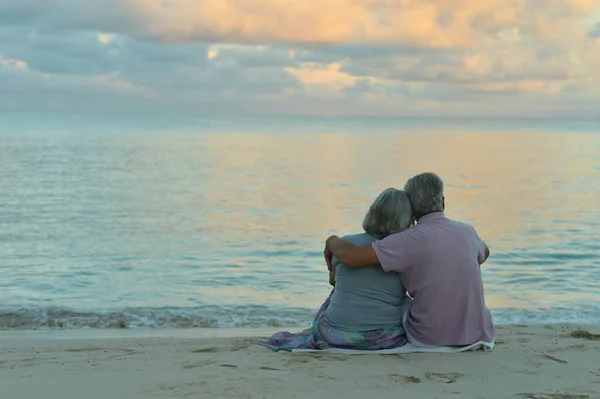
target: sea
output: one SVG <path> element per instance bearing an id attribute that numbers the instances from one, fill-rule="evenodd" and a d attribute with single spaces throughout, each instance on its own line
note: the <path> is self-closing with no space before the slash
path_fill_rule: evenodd
<path id="1" fill-rule="evenodd" d="M 174 118 L 77 115 L 0 115 L 0 326 L 1 330 L 147 328 L 308 327 L 317 308 L 331 291 L 322 253 L 326 237 L 360 232 L 362 219 L 374 198 L 386 187 L 401 188 L 410 176 L 425 171 L 435 172 L 445 181 L 446 216 L 473 225 L 492 251 L 482 270 L 487 304 L 497 324 L 600 323 L 600 120 L 316 117 Z"/>

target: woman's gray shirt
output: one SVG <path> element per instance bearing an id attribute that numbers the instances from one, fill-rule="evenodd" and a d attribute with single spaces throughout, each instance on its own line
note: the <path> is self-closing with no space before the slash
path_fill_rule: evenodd
<path id="1" fill-rule="evenodd" d="M 340 263 L 338 259 L 334 257 L 332 262 L 335 269 L 335 289 L 325 313 L 326 320 L 334 326 L 340 329 L 350 331 L 364 331 L 391 327 L 401 325 L 402 309 L 402 302 L 406 295 L 406 291 L 398 273 L 385 273 L 379 265 L 368 267 L 352 268 Z M 365 233 L 342 237 L 357 246 L 363 246 L 373 242 L 377 239 Z"/>

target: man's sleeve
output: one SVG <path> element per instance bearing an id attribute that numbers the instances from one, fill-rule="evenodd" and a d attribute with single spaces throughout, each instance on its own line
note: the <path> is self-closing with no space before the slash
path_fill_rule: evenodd
<path id="1" fill-rule="evenodd" d="M 382 269 L 387 272 L 396 272 L 400 273 L 405 271 L 414 264 L 414 254 L 415 248 L 413 244 L 413 235 L 407 230 L 402 232 L 393 234 L 381 240 L 374 241 L 372 245 Z"/>

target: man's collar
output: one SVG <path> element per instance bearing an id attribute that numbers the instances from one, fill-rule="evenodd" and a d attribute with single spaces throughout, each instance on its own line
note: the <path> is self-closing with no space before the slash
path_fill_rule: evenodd
<path id="1" fill-rule="evenodd" d="M 434 212 L 427 214 L 418 219 L 417 223 L 422 223 L 435 220 L 443 219 L 446 217 L 445 216 L 444 212 Z"/>

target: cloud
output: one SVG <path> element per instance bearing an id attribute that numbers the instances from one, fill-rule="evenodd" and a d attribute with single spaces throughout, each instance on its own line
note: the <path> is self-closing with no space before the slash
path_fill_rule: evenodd
<path id="1" fill-rule="evenodd" d="M 5 58 L 3 54 L 1 52 L 0 55 L 0 66 L 9 70 L 27 71 L 29 68 L 28 64 L 25 61 L 16 59 Z"/>
<path id="2" fill-rule="evenodd" d="M 92 29 L 140 36 L 170 43 L 215 43 L 220 42 L 254 44 L 279 43 L 333 44 L 397 44 L 422 48 L 461 48 L 489 44 L 504 32 L 518 29 L 527 34 L 548 38 L 559 36 L 566 29 L 571 29 L 573 22 L 584 17 L 598 7 L 598 0 L 487 0 L 424 0 L 420 1 L 398 0 L 332 0 L 325 2 L 318 0 L 293 1 L 285 0 L 260 0 L 249 2 L 245 0 L 131 0 L 127 1 L 107 0 L 100 2 L 88 0 L 21 1 L 1 0 L 0 14 L 4 23 L 18 24 L 34 22 L 43 29 Z"/>
<path id="3" fill-rule="evenodd" d="M 571 51 L 555 48 L 551 54 L 544 54 L 543 49 L 530 47 L 523 50 L 517 47 L 504 49 L 497 47 L 478 51 L 449 54 L 439 54 L 406 56 L 400 55 L 368 60 L 353 60 L 346 64 L 344 71 L 358 75 L 370 75 L 376 77 L 406 81 L 433 82 L 453 83 L 457 84 L 468 83 L 499 82 L 532 80 L 555 81 L 581 79 L 596 72 L 587 65 Z"/>
<path id="4" fill-rule="evenodd" d="M 600 15 L 599 0 L 421 0 L 333 0 L 329 1 L 245 0 L 25 0 L 0 0 L 0 110 L 29 110 L 126 112 L 178 114 L 221 113 L 349 114 L 514 115 L 598 115 L 594 105 L 600 95 Z"/>
<path id="5" fill-rule="evenodd" d="M 543 81 L 512 81 L 510 82 L 497 82 L 475 85 L 466 85 L 467 88 L 473 88 L 474 90 L 478 90 L 490 92 L 523 92 L 552 91 L 552 86 Z"/>
<path id="6" fill-rule="evenodd" d="M 261 0 L 250 2 L 243 0 L 174 0 L 167 2 L 160 0 L 133 0 L 127 8 L 137 10 L 137 23 L 131 23 L 133 33 L 170 43 L 187 42 L 213 43 L 218 41 L 253 44 L 259 43 L 356 44 L 394 44 L 420 48 L 469 48 L 488 45 L 504 32 L 518 29 L 527 35 L 539 36 L 548 39 L 572 29 L 573 22 L 591 12 L 599 4 L 594 0 L 513 0 L 489 0 L 484 2 L 477 0 L 423 0 L 418 2 L 405 0 L 308 0 L 300 2 L 285 0 Z"/>
<path id="7" fill-rule="evenodd" d="M 103 45 L 108 45 L 115 40 L 116 36 L 117 35 L 113 34 L 99 33 L 97 36 L 99 42 Z"/>
<path id="8" fill-rule="evenodd" d="M 294 57 L 290 52 L 291 51 L 284 48 L 274 48 L 263 45 L 243 45 L 217 44 L 210 46 L 207 58 L 214 60 L 222 65 L 227 63 L 241 67 L 251 68 L 274 67 L 284 68 L 298 63 L 294 59 Z"/>
<path id="9" fill-rule="evenodd" d="M 326 88 L 334 92 L 338 92 L 346 88 L 355 86 L 358 80 L 375 80 L 372 78 L 361 78 L 341 71 L 342 64 L 338 62 L 329 64 L 303 63 L 297 68 L 289 67 L 284 70 L 296 78 L 310 91 L 316 87 L 321 88 Z"/>

